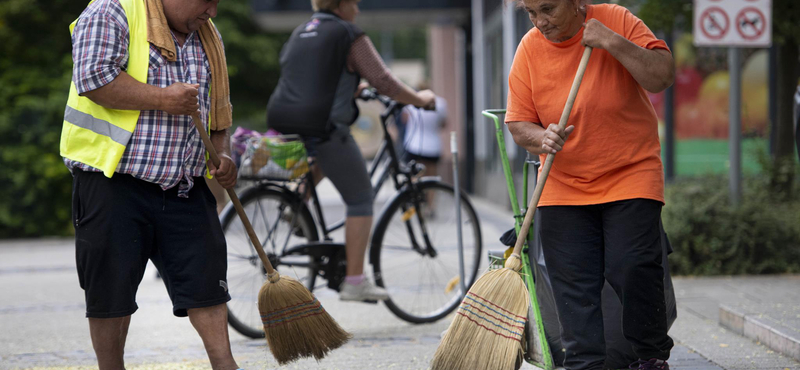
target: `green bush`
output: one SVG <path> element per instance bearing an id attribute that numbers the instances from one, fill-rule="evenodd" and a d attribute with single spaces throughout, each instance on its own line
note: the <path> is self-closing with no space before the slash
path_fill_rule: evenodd
<path id="1" fill-rule="evenodd" d="M 800 272 L 800 199 L 786 194 L 778 194 L 770 189 L 770 180 L 768 175 L 747 176 L 743 180 L 743 195 L 739 207 L 733 207 L 730 202 L 728 190 L 728 178 L 725 174 L 682 179 L 668 185 L 666 193 L 666 205 L 662 213 L 664 226 L 674 250 L 669 259 L 673 273 L 683 275 L 757 274 Z M 800 194 L 800 188 L 795 184 L 792 194 Z"/>
<path id="2" fill-rule="evenodd" d="M 0 68 L 0 164 L 3 170 L 0 174 L 0 238 L 67 234 L 71 232 L 70 213 L 71 177 L 59 155 L 59 138 L 71 72 L 69 23 L 78 16 L 85 3 L 66 0 L 53 0 L 46 2 L 39 0 L 8 0 L 0 9 Z"/>
<path id="3" fill-rule="evenodd" d="M 0 239 L 9 238 L 69 235 L 74 231 L 70 222 L 72 179 L 59 154 L 59 143 L 64 111 L 72 73 L 71 46 L 68 26 L 81 12 L 89 1 L 55 0 L 6 0 L 0 8 L 0 117 Z M 225 41 L 236 124 L 256 128 L 265 127 L 265 106 L 278 77 L 278 53 L 288 35 L 269 34 L 260 30 L 253 19 L 250 2 L 246 0 L 222 1 L 219 7 L 219 15 L 215 20 Z"/>

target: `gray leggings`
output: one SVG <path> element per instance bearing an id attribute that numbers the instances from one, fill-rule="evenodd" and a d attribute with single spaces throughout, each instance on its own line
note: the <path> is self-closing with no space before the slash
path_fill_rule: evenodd
<path id="1" fill-rule="evenodd" d="M 321 144 L 318 140 L 312 139 L 306 140 L 306 146 L 310 156 L 313 156 L 325 175 L 330 179 L 340 194 L 347 206 L 346 216 L 373 216 L 373 198 L 371 182 L 366 167 L 366 163 L 355 141 L 350 133 L 349 127 L 337 124 L 329 139 Z"/>

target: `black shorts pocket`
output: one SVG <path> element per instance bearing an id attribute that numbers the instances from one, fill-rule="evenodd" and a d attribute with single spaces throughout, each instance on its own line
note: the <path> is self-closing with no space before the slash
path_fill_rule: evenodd
<path id="1" fill-rule="evenodd" d="M 79 283 L 80 287 L 85 290 L 87 289 L 86 282 L 86 277 L 87 273 L 85 269 L 86 265 L 87 254 L 91 248 L 91 242 L 87 240 L 81 238 L 80 234 L 76 234 L 76 267 L 78 275 Z"/>

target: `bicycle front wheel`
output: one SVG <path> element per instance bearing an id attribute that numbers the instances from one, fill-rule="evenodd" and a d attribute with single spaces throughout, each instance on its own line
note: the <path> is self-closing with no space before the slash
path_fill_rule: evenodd
<path id="1" fill-rule="evenodd" d="M 301 206 L 301 201 L 280 190 L 260 187 L 255 187 L 244 190 L 240 199 L 250 222 L 264 250 L 270 259 L 273 266 L 282 276 L 293 276 L 305 284 L 312 284 L 316 276 L 309 257 L 305 256 L 291 256 L 279 258 L 287 247 L 318 240 L 316 229 L 311 216 L 307 209 Z M 266 270 L 247 234 L 246 230 L 234 207 L 230 203 L 220 216 L 227 244 L 228 278 L 229 293 L 232 299 L 227 303 L 229 324 L 240 333 L 251 338 L 263 338 L 264 333 L 257 302 L 260 288 L 266 281 Z"/>
<path id="2" fill-rule="evenodd" d="M 372 239 L 371 257 L 377 285 L 387 289 L 391 299 L 384 301 L 391 311 L 400 318 L 411 323 L 427 323 L 439 320 L 457 308 L 466 292 L 461 289 L 460 276 L 455 192 L 451 186 L 438 182 L 431 181 L 417 184 L 415 188 L 410 188 L 393 200 L 381 216 Z M 479 220 L 470 200 L 462 192 L 460 199 L 465 284 L 468 289 L 475 280 L 481 259 L 482 241 Z"/>

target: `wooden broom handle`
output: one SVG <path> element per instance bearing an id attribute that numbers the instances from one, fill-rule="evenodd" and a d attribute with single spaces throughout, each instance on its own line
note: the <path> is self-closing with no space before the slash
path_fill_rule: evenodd
<path id="1" fill-rule="evenodd" d="M 268 277 L 276 272 L 268 259 L 248 218 L 238 197 L 233 189 L 226 189 L 227 192 L 241 220 L 258 255 L 266 269 Z M 217 153 L 203 125 L 198 113 L 193 113 L 192 119 L 209 154 L 211 161 L 218 169 L 221 162 Z"/>
<path id="2" fill-rule="evenodd" d="M 537 206 L 554 160 L 555 154 L 549 153 L 547 156 L 535 189 L 531 199 L 519 234 L 518 235 L 512 255 L 520 256 L 521 250 L 534 217 Z M 586 46 L 582 57 L 564 108 L 559 123 L 560 128 L 565 128 L 585 71 L 593 48 Z"/>

